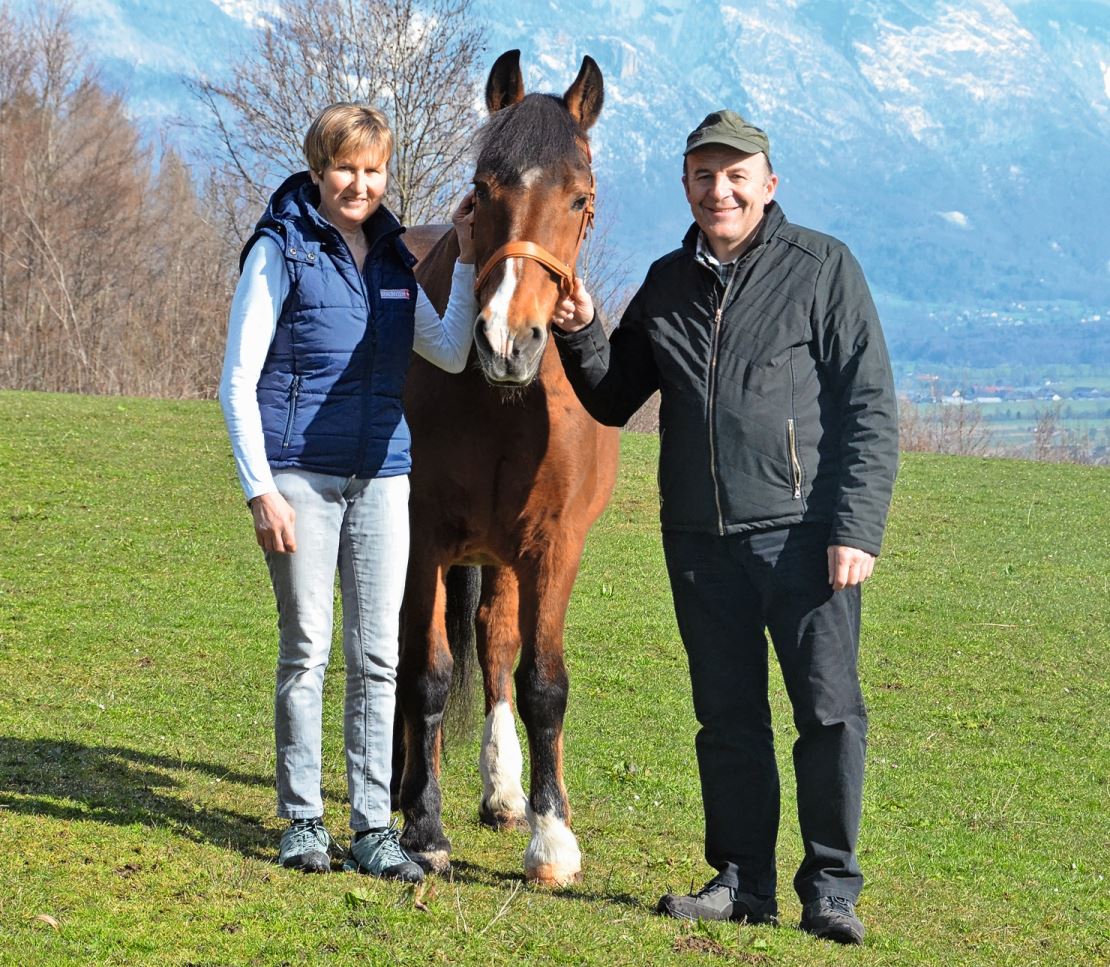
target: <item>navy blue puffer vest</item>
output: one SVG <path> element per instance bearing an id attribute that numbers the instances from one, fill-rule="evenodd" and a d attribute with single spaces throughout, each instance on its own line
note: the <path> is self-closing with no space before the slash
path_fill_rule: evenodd
<path id="1" fill-rule="evenodd" d="M 264 235 L 274 240 L 283 251 L 291 286 L 257 388 L 268 461 L 272 469 L 296 468 L 343 476 L 372 477 L 405 474 L 411 470 L 410 433 L 402 410 L 402 389 L 414 340 L 414 311 L 417 289 L 412 269 L 415 259 L 399 239 L 404 228 L 383 206 L 363 225 L 371 249 L 360 274 L 340 233 L 318 212 L 319 194 L 306 171 L 288 178 L 274 195 L 242 253 L 240 267 L 253 244 Z"/>

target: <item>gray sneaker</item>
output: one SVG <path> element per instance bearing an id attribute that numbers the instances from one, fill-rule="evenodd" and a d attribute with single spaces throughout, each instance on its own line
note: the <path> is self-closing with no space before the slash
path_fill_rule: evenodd
<path id="1" fill-rule="evenodd" d="M 424 871 L 407 853 L 400 844 L 400 829 L 394 820 L 387 829 L 374 831 L 356 837 L 351 845 L 349 856 L 344 865 L 344 870 L 360 872 L 379 877 L 396 879 L 417 884 L 424 879 Z"/>
<path id="2" fill-rule="evenodd" d="M 855 912 L 853 903 L 845 898 L 839 897 L 822 897 L 804 904 L 799 929 L 820 938 L 827 939 L 844 944 L 862 944 L 865 932 L 865 928 Z"/>
<path id="3" fill-rule="evenodd" d="M 294 820 L 281 836 L 278 862 L 284 867 L 296 869 L 306 873 L 325 873 L 330 871 L 330 860 L 329 853 L 333 842 L 321 819 L 316 818 L 308 820 Z"/>
<path id="4" fill-rule="evenodd" d="M 742 892 L 714 879 L 710 881 L 700 890 L 689 895 L 667 894 L 662 897 L 657 906 L 657 913 L 685 920 L 730 920 L 752 924 L 777 924 L 777 902 L 773 896 L 769 897 Z"/>

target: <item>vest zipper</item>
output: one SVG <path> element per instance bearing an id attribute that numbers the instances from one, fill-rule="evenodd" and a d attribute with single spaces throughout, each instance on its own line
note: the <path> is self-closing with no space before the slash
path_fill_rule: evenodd
<path id="1" fill-rule="evenodd" d="M 715 312 L 711 348 L 708 394 L 708 433 L 710 457 L 710 472 L 713 485 L 719 535 L 724 536 L 723 514 L 720 497 L 720 487 L 716 467 L 716 443 L 714 409 L 716 388 L 716 370 L 722 314 L 739 267 L 739 259 L 731 273 Z"/>
<path id="2" fill-rule="evenodd" d="M 383 240 L 379 237 L 371 247 L 368 239 L 368 252 L 361 268 L 357 264 L 352 250 L 341 233 L 336 230 L 336 234 L 348 254 L 351 266 L 358 280 L 365 307 L 366 333 L 375 344 L 377 339 L 372 321 L 374 309 L 366 279 L 365 272 L 371 265 L 372 256 Z M 362 375 L 362 396 L 360 440 L 356 461 L 356 469 L 360 471 L 364 466 L 370 427 L 372 370 L 375 360 L 375 348 L 373 344 L 369 354 L 368 365 Z"/>
<path id="3" fill-rule="evenodd" d="M 283 452 L 288 446 L 291 438 L 298 396 L 302 377 L 299 375 L 294 375 L 289 389 L 288 396 L 289 404 L 286 425 L 282 445 Z"/>
<path id="4" fill-rule="evenodd" d="M 787 419 L 787 429 L 791 470 L 792 499 L 801 499 L 801 468 L 800 461 L 797 455 L 795 423 L 795 419 Z"/>

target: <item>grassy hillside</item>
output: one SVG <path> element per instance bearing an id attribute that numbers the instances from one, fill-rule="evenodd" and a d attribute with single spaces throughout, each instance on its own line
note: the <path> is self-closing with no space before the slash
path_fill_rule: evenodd
<path id="1" fill-rule="evenodd" d="M 779 752 L 786 785 L 780 846 L 780 892 L 785 928 L 689 927 L 651 914 L 659 893 L 705 879 L 687 676 L 670 608 L 656 528 L 655 437 L 626 436 L 618 495 L 590 539 L 569 617 L 570 706 L 567 727 L 567 779 L 585 862 L 584 883 L 552 894 L 520 882 L 524 834 L 496 834 L 477 827 L 476 742 L 452 748 L 445 769 L 445 817 L 455 846 L 456 876 L 434 882 L 424 893 L 351 875 L 303 878 L 271 863 L 281 826 L 272 816 L 273 603 L 214 404 L 0 393 L 0 878 L 0 963 L 225 964 L 331 963 L 810 964 L 1074 965 L 1110 962 L 1108 644 L 1110 473 L 1108 469 L 913 455 L 904 460 L 884 556 L 866 594 L 862 672 L 872 720 L 861 856 L 868 881 L 860 906 L 870 937 L 862 950 L 840 949 L 799 934 L 790 880 L 799 857 L 789 759 L 792 729 L 780 677 L 773 674 Z M 327 687 L 325 773 L 329 825 L 345 842 L 339 668 L 331 669 Z"/>

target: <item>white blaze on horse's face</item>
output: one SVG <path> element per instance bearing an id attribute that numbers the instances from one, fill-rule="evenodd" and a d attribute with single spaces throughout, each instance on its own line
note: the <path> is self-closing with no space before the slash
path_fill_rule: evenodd
<path id="1" fill-rule="evenodd" d="M 541 167 L 536 166 L 523 172 L 520 177 L 521 187 L 526 190 L 531 189 L 539 179 L 543 176 L 544 172 Z"/>
<path id="2" fill-rule="evenodd" d="M 481 312 L 477 322 L 482 328 L 486 343 L 493 359 L 507 358 L 512 354 L 513 341 L 508 322 L 509 310 L 516 288 L 517 281 L 516 264 L 522 260 L 509 258 L 504 264 L 503 276 L 497 288 Z M 490 369 L 487 365 L 486 370 L 488 375 Z"/>
<path id="3" fill-rule="evenodd" d="M 539 370 L 548 337 L 547 326 L 551 313 L 539 306 L 532 287 L 526 292 L 522 291 L 520 283 L 528 268 L 527 260 L 520 258 L 508 258 L 500 266 L 501 278 L 493 293 L 480 311 L 475 328 L 475 343 L 479 360 L 487 380 L 496 385 L 523 386 L 532 382 Z"/>

